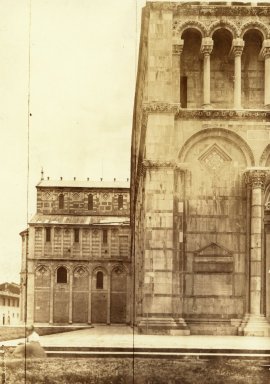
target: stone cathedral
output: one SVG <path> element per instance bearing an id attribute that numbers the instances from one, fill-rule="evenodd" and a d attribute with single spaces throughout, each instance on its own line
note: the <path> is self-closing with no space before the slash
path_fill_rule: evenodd
<path id="1" fill-rule="evenodd" d="M 132 137 L 132 178 L 131 201 L 132 246 L 134 266 L 135 322 L 140 332 L 150 333 L 270 336 L 270 104 L 270 4 L 251 2 L 190 2 L 148 2 L 142 12 L 141 34 Z"/>

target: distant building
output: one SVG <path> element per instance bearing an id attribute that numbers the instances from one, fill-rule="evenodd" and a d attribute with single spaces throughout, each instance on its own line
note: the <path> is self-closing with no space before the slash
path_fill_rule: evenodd
<path id="1" fill-rule="evenodd" d="M 129 219 L 130 209 L 129 181 L 121 182 L 115 180 L 111 182 L 101 181 L 61 181 L 42 180 L 37 186 L 37 214 L 30 220 L 28 230 L 21 233 L 23 243 L 21 280 L 22 284 L 22 306 L 23 310 L 22 317 L 29 323 L 63 324 L 120 323 L 130 323 L 131 319 L 130 246 L 130 223 Z"/>
<path id="2" fill-rule="evenodd" d="M 133 124 L 131 201 L 133 250 L 135 263 L 136 324 L 141 332 L 184 334 L 235 334 L 251 336 L 270 336 L 270 135 L 270 3 L 252 2 L 200 2 L 196 1 L 170 2 L 146 2 L 142 15 L 142 26 Z"/>
<path id="3" fill-rule="evenodd" d="M 20 285 L 13 283 L 9 283 L 5 282 L 7 283 L 0 284 L 0 325 L 15 325 L 19 324 L 20 320 Z"/>

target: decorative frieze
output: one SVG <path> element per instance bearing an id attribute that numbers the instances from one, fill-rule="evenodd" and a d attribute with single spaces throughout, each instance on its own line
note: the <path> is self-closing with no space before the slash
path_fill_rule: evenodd
<path id="1" fill-rule="evenodd" d="M 200 31 L 202 38 L 211 36 L 216 29 L 221 28 L 226 28 L 231 31 L 233 38 L 237 38 L 242 37 L 248 30 L 255 29 L 261 30 L 265 38 L 269 38 L 270 34 L 270 31 L 268 26 L 262 22 L 257 20 L 252 20 L 247 17 L 247 19 L 242 18 L 237 20 L 229 20 L 225 18 L 222 21 L 218 20 L 214 17 L 212 19 L 206 18 L 202 18 L 200 21 L 186 20 L 184 22 L 182 16 L 181 19 L 175 19 L 173 25 L 173 35 L 176 37 L 181 37 L 185 29 L 190 28 L 194 28 Z"/>
<path id="2" fill-rule="evenodd" d="M 184 172 L 186 169 L 185 165 L 182 163 L 178 163 L 174 161 L 162 161 L 148 160 L 144 160 L 142 164 L 142 170 L 143 174 L 146 170 L 150 168 L 153 169 L 166 168 L 177 169 Z"/>
<path id="3" fill-rule="evenodd" d="M 210 17 L 233 16 L 238 16 L 239 14 L 243 16 L 257 16 L 264 17 L 270 16 L 270 6 L 259 6 L 254 7 L 246 6 L 227 6 L 207 5 L 203 4 L 203 3 L 199 5 L 190 3 L 191 4 L 185 4 L 178 2 L 150 2 L 146 4 L 149 8 L 153 10 L 164 11 L 171 11 L 177 16 L 206 16 Z"/>
<path id="4" fill-rule="evenodd" d="M 233 110 L 189 110 L 179 109 L 176 114 L 176 118 L 187 119 L 200 119 L 204 120 L 213 119 L 223 119 L 238 120 L 249 119 L 257 121 L 267 120 L 270 119 L 270 112 L 266 111 L 261 111 L 243 110 L 241 111 Z"/>
<path id="5" fill-rule="evenodd" d="M 174 103 L 158 103 L 154 102 L 152 103 L 144 103 L 142 108 L 144 114 L 142 122 L 142 126 L 146 124 L 148 114 L 153 113 L 171 113 L 175 114 L 175 118 L 188 119 L 210 120 L 213 119 L 239 120 L 248 119 L 259 121 L 270 120 L 270 111 L 260 110 L 221 110 L 213 110 L 195 109 L 197 110 L 181 109 L 180 104 Z"/>

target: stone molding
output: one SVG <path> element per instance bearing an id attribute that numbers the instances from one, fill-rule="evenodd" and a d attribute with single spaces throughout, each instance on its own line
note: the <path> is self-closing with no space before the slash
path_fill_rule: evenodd
<path id="1" fill-rule="evenodd" d="M 250 167 L 254 166 L 255 162 L 253 153 L 251 149 L 245 141 L 236 133 L 232 130 L 230 130 L 223 128 L 206 128 L 195 133 L 190 137 L 187 140 L 183 145 L 177 157 L 179 160 L 180 164 L 185 164 L 186 156 L 192 147 L 197 143 L 204 139 L 209 137 L 209 136 L 217 138 L 223 137 L 226 141 L 231 141 L 237 145 L 237 146 L 242 152 L 246 160 L 246 164 Z"/>
<path id="2" fill-rule="evenodd" d="M 97 270 L 101 270 L 110 275 L 115 268 L 120 268 L 127 273 L 131 272 L 130 271 L 130 261 L 126 260 L 122 262 L 111 260 L 106 261 L 106 263 L 100 263 L 96 261 L 90 262 L 89 261 L 81 262 L 80 260 L 70 259 L 69 260 L 65 259 L 62 263 L 57 259 L 53 260 L 57 263 L 55 263 L 48 259 L 46 261 L 40 258 L 38 259 L 27 259 L 32 260 L 36 262 L 34 269 L 34 273 L 40 273 L 40 269 L 48 271 L 50 273 L 54 274 L 58 268 L 62 266 L 66 268 L 68 273 L 72 273 L 72 274 L 76 273 L 77 269 L 81 268 L 85 270 L 91 277 Z"/>
<path id="3" fill-rule="evenodd" d="M 265 40 L 270 37 L 270 30 L 268 26 L 262 22 L 255 20 L 248 19 L 244 24 L 240 21 L 236 20 L 232 21 L 227 20 L 227 19 L 215 21 L 207 25 L 206 26 L 207 21 L 202 22 L 197 20 L 195 21 L 191 20 L 187 20 L 183 22 L 176 19 L 173 23 L 173 36 L 180 38 L 185 30 L 189 28 L 194 28 L 201 33 L 202 38 L 211 37 L 216 30 L 220 28 L 224 28 L 229 30 L 234 38 L 243 38 L 244 34 L 249 30 L 255 29 L 260 30 Z M 270 14 L 270 7 L 269 9 L 269 16 Z"/>
<path id="4" fill-rule="evenodd" d="M 178 163 L 174 161 L 161 161 L 151 160 L 145 159 L 144 161 L 143 159 L 142 168 L 143 172 L 150 168 L 151 169 L 168 168 L 173 169 L 177 169 L 183 171 L 183 172 L 187 170 L 186 169 L 183 164 Z"/>
<path id="5" fill-rule="evenodd" d="M 161 113 L 159 112 L 168 113 L 173 113 L 173 114 L 177 113 L 180 108 L 180 104 L 178 103 L 161 103 L 153 102 L 151 103 L 147 103 L 143 104 L 143 112 L 146 113 Z"/>
<path id="6" fill-rule="evenodd" d="M 256 29 L 261 31 L 265 39 L 269 38 L 270 34 L 270 30 L 269 30 L 268 26 L 261 22 L 257 20 L 250 20 L 242 25 L 239 30 L 239 36 L 242 38 L 246 32 L 250 29 Z"/>
<path id="7" fill-rule="evenodd" d="M 270 144 L 268 144 L 265 148 L 260 158 L 259 165 L 262 166 L 266 166 L 266 163 L 270 155 Z"/>
<path id="8" fill-rule="evenodd" d="M 204 120 L 213 119 L 232 119 L 237 120 L 250 119 L 258 121 L 267 119 L 270 119 L 270 111 L 262 110 L 225 110 L 220 109 L 216 110 L 214 109 L 210 110 L 198 109 L 182 109 L 179 103 L 171 103 L 154 102 L 150 103 L 144 103 L 142 107 L 144 115 L 142 123 L 143 126 L 146 122 L 148 114 L 155 113 L 169 113 L 174 114 L 176 119 L 180 118 L 187 119 L 206 119 Z"/>
<path id="9" fill-rule="evenodd" d="M 185 110 L 179 108 L 176 114 L 176 118 L 193 119 L 202 119 L 206 120 L 211 119 L 229 119 L 238 120 L 249 119 L 258 121 L 266 119 L 270 119 L 270 111 L 256 110 L 257 111 L 249 110 L 241 110 L 243 111 L 235 110 Z"/>
<path id="10" fill-rule="evenodd" d="M 172 11 L 175 15 L 184 16 L 211 16 L 215 17 L 228 16 L 261 16 L 259 17 L 266 16 L 264 17 L 270 16 L 270 6 L 261 6 L 259 5 L 255 7 L 248 6 L 224 6 L 222 5 L 218 6 L 209 4 L 207 5 L 199 4 L 201 5 L 188 4 L 184 4 L 180 2 L 149 2 L 146 6 L 152 10 L 159 11 Z"/>
<path id="11" fill-rule="evenodd" d="M 201 33 L 202 37 L 206 37 L 208 33 L 207 27 L 201 22 L 199 21 L 195 21 L 189 20 L 191 21 L 186 21 L 182 23 L 178 23 L 177 21 L 174 22 L 173 27 L 173 35 L 176 36 L 181 37 L 186 28 L 193 28 L 197 30 Z"/>
<path id="12" fill-rule="evenodd" d="M 239 36 L 239 32 L 240 33 L 238 28 L 232 21 L 224 20 L 219 20 L 214 22 L 208 27 L 207 34 L 208 36 L 212 36 L 216 30 L 221 28 L 225 28 L 231 32 L 233 37 L 235 38 Z"/>
<path id="13" fill-rule="evenodd" d="M 253 169 L 249 169 L 245 171 L 244 175 L 246 184 L 251 186 L 253 188 L 259 188 L 263 189 L 265 188 L 266 180 L 267 177 L 270 173 L 270 169 L 268 168 L 255 168 Z"/>

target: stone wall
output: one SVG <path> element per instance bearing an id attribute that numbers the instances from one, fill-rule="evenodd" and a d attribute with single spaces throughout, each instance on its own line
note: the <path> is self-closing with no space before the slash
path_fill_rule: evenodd
<path id="1" fill-rule="evenodd" d="M 93 215 L 129 215 L 130 206 L 129 191 L 127 190 L 116 190 L 112 192 L 111 190 L 98 190 L 70 189 L 66 188 L 63 192 L 63 188 L 43 188 L 39 187 L 37 191 L 37 213 L 48 214 L 54 214 Z M 59 196 L 63 194 L 64 207 L 59 209 Z M 88 203 L 89 195 L 92 195 L 93 199 L 93 207 L 91 210 Z M 123 196 L 123 205 L 119 208 L 118 202 L 119 196 Z"/>

